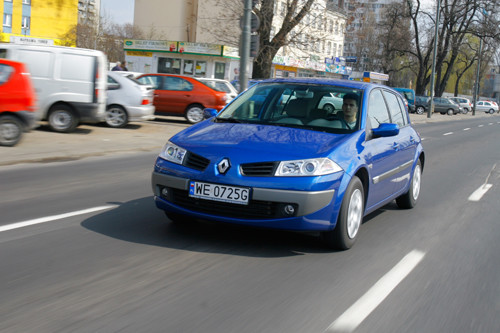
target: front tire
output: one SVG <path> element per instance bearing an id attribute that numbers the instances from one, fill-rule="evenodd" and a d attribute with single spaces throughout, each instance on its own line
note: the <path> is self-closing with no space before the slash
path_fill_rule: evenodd
<path id="1" fill-rule="evenodd" d="M 17 118 L 13 116 L 8 115 L 0 117 L 0 146 L 8 146 L 10 147 L 16 145 L 21 139 L 24 127 L 22 122 Z"/>
<path id="2" fill-rule="evenodd" d="M 420 192 L 421 184 L 421 179 L 422 169 L 420 160 L 418 160 L 416 165 L 414 169 L 410 184 L 409 190 L 404 194 L 397 198 L 396 199 L 397 206 L 403 209 L 409 209 L 415 207 L 417 203 Z"/>
<path id="3" fill-rule="evenodd" d="M 49 126 L 53 131 L 57 132 L 66 133 L 73 132 L 78 125 L 79 121 L 75 115 L 70 107 L 66 105 L 57 105 L 53 107 L 49 110 L 48 120 Z"/>
<path id="4" fill-rule="evenodd" d="M 359 177 L 354 176 L 348 186 L 344 195 L 341 206 L 336 226 L 333 230 L 325 232 L 322 235 L 328 246 L 342 250 L 346 250 L 352 247 L 356 241 L 362 223 L 364 212 L 364 189 Z"/>
<path id="5" fill-rule="evenodd" d="M 189 123 L 194 124 L 195 124 L 202 121 L 203 119 L 203 108 L 202 106 L 197 104 L 198 105 L 195 105 L 189 106 L 185 113 L 185 116 Z"/>
<path id="6" fill-rule="evenodd" d="M 462 113 L 465 114 L 466 114 L 470 111 L 469 110 L 468 108 L 464 108 Z"/>
<path id="7" fill-rule="evenodd" d="M 450 109 L 447 110 L 447 114 L 450 115 L 454 115 L 454 110 L 450 108 Z"/>
<path id="8" fill-rule="evenodd" d="M 105 117 L 105 121 L 108 126 L 114 128 L 121 128 L 125 127 L 128 123 L 128 117 L 127 113 L 124 108 L 120 107 L 122 106 L 113 105 L 107 108 Z"/>

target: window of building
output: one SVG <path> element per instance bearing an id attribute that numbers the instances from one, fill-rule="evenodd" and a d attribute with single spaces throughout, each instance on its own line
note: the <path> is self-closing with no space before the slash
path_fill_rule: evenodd
<path id="1" fill-rule="evenodd" d="M 22 26 L 20 26 L 24 29 L 29 29 L 30 27 L 30 17 L 28 16 L 23 16 L 22 19 Z"/>
<path id="2" fill-rule="evenodd" d="M 158 61 L 158 73 L 177 74 L 181 74 L 181 59 L 177 58 L 164 58 L 160 57 Z"/>
<path id="3" fill-rule="evenodd" d="M 28 5 L 32 4 L 31 3 L 31 0 L 23 0 L 22 3 Z"/>
<path id="4" fill-rule="evenodd" d="M 196 61 L 195 74 L 197 76 L 205 77 L 207 68 L 207 62 L 205 61 Z"/>
<path id="5" fill-rule="evenodd" d="M 12 23 L 12 18 L 11 14 L 4 14 L 3 25 L 5 27 L 11 27 Z"/>

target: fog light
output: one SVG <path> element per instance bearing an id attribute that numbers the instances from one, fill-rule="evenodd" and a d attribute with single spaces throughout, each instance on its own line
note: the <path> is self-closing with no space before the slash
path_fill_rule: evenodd
<path id="1" fill-rule="evenodd" d="M 165 187 L 164 186 L 161 190 L 161 194 L 163 197 L 167 197 L 168 193 L 168 189 Z"/>
<path id="2" fill-rule="evenodd" d="M 295 210 L 295 208 L 291 205 L 288 204 L 287 206 L 286 204 L 283 210 L 285 214 L 285 215 L 292 216 L 294 214 Z"/>

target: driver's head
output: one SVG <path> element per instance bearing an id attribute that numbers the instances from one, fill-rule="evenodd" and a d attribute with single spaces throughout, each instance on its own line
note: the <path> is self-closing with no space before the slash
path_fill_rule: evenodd
<path id="1" fill-rule="evenodd" d="M 358 111 L 358 98 L 357 94 L 349 93 L 343 96 L 343 104 L 342 109 L 344 113 L 344 117 L 348 119 L 350 119 L 355 118 Z"/>

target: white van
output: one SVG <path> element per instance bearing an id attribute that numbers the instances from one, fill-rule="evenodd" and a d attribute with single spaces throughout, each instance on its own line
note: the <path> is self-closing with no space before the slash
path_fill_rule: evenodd
<path id="1" fill-rule="evenodd" d="M 80 122 L 95 123 L 103 121 L 105 117 L 106 97 L 106 67 L 107 59 L 102 52 L 95 50 L 57 46 L 46 46 L 15 44 L 0 44 L 0 58 L 6 58 L 25 63 L 30 71 L 32 80 L 36 93 L 38 109 L 36 117 L 40 120 L 47 120 L 51 129 L 58 132 L 73 132 Z"/>

